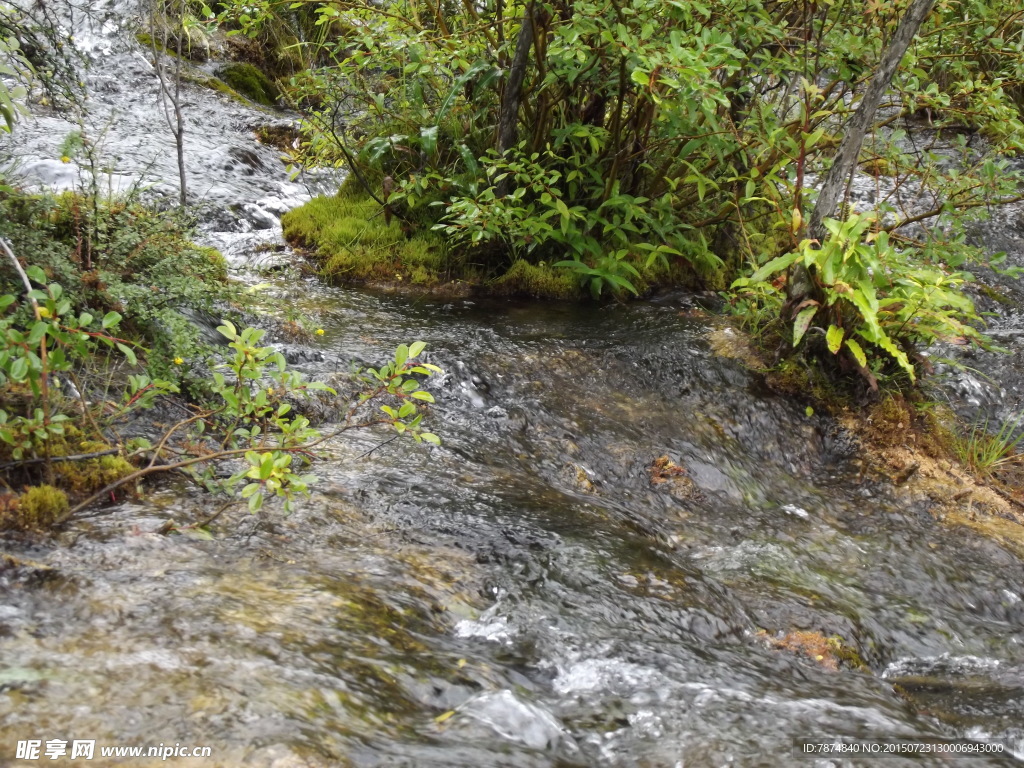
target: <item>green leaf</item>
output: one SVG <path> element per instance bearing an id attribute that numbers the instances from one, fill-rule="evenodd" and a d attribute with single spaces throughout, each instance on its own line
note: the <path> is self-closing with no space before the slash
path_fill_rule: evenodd
<path id="1" fill-rule="evenodd" d="M 830 325 L 826 334 L 826 340 L 829 351 L 833 354 L 837 354 L 840 349 L 843 341 L 844 331 L 840 328 L 834 325 Z"/>
<path id="2" fill-rule="evenodd" d="M 49 327 L 49 323 L 46 321 L 37 321 L 32 327 L 29 332 L 26 342 L 29 346 L 36 346 L 42 339 Z"/>
<path id="3" fill-rule="evenodd" d="M 437 148 L 439 128 L 437 125 L 422 128 L 420 134 L 420 147 L 425 156 L 430 156 L 434 154 Z"/>
<path id="4" fill-rule="evenodd" d="M 409 349 L 409 353 L 408 357 L 411 359 L 416 357 L 423 352 L 426 347 L 426 343 L 422 341 L 417 341 L 410 345 Z"/>
<path id="5" fill-rule="evenodd" d="M 867 360 L 863 350 L 858 342 L 851 338 L 847 338 L 845 341 L 845 345 L 849 350 L 859 365 L 863 368 L 867 367 Z"/>
<path id="6" fill-rule="evenodd" d="M 409 347 L 404 344 L 397 346 L 395 357 L 396 370 L 404 365 L 409 356 Z"/>
<path id="7" fill-rule="evenodd" d="M 25 271 L 30 280 L 39 284 L 46 284 L 46 275 L 43 269 L 35 265 L 27 267 Z"/>
<path id="8" fill-rule="evenodd" d="M 116 325 L 121 321 L 122 317 L 117 311 L 109 311 L 104 317 L 101 324 L 103 329 L 108 329 Z"/>
<path id="9" fill-rule="evenodd" d="M 122 352 L 128 360 L 130 364 L 135 365 L 137 364 L 137 359 L 133 350 L 129 347 L 121 342 L 117 342 L 116 345 L 118 349 Z"/>
<path id="10" fill-rule="evenodd" d="M 800 252 L 793 252 L 771 260 L 759 268 L 749 279 L 752 283 L 763 282 L 775 274 L 789 267 L 801 258 Z"/>
<path id="11" fill-rule="evenodd" d="M 412 393 L 410 397 L 420 400 L 431 403 L 436 402 L 432 394 L 428 392 L 420 390 Z"/>
<path id="12" fill-rule="evenodd" d="M 17 382 L 23 381 L 27 376 L 29 368 L 28 360 L 23 357 L 18 357 L 13 362 L 10 368 L 9 373 L 10 378 Z"/>
<path id="13" fill-rule="evenodd" d="M 426 442 L 431 443 L 435 445 L 440 445 L 441 441 L 439 437 L 435 434 L 427 432 L 424 432 L 419 435 L 420 439 Z"/>
<path id="14" fill-rule="evenodd" d="M 798 314 L 794 322 L 793 331 L 793 348 L 797 347 L 808 329 L 819 307 L 815 304 L 804 309 Z"/>

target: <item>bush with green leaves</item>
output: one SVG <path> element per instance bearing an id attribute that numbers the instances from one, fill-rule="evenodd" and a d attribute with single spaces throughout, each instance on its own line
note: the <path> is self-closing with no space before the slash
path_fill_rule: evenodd
<path id="1" fill-rule="evenodd" d="M 907 4 L 876 2 L 853 14 L 844 3 L 693 2 L 569 0 L 486 0 L 473 4 L 342 0 L 308 4 L 324 33 L 304 47 L 318 65 L 292 83 L 288 98 L 302 110 L 304 144 L 296 159 L 349 165 L 370 194 L 399 209 L 411 227 L 437 226 L 492 277 L 520 259 L 534 265 L 559 263 L 591 284 L 592 292 L 641 290 L 637 273 L 658 266 L 654 282 L 699 280 L 726 286 L 748 263 L 752 269 L 798 247 L 802 233 L 790 225 L 806 218 L 814 199 L 807 180 L 828 168 L 851 111 L 860 99 Z M 1024 15 L 1012 0 L 949 0 L 931 13 L 899 68 L 860 157 L 861 169 L 892 178 L 879 199 L 879 214 L 891 213 L 890 239 L 904 249 L 923 244 L 936 251 L 955 243 L 967 221 L 1020 196 L 1021 173 L 992 164 L 995 156 L 1023 151 Z M 226 19 L 244 17 L 247 34 L 287 14 L 288 2 L 231 0 L 219 4 Z M 394 179 L 390 197 L 381 179 Z"/>
<path id="2" fill-rule="evenodd" d="M 281 352 L 259 344 L 265 332 L 251 327 L 239 331 L 228 321 L 217 330 L 226 338 L 231 352 L 226 361 L 214 365 L 211 401 L 172 427 L 157 444 L 138 442 L 138 449 L 151 455 L 147 466 L 136 475 L 172 469 L 184 470 L 211 492 L 247 500 L 249 510 L 256 513 L 268 498 L 280 498 L 287 513 L 298 496 L 307 495 L 316 475 L 304 471 L 317 457 L 317 446 L 345 431 L 380 424 L 392 425 L 398 434 L 410 435 L 416 442 L 441 443 L 437 436 L 422 429 L 423 411 L 416 403 L 433 403 L 432 394 L 420 388 L 420 377 L 441 371 L 434 365 L 414 361 L 427 346 L 422 342 L 398 346 L 393 359 L 378 369 L 370 368 L 360 375 L 365 388 L 335 431 L 325 436 L 292 404 L 319 391 L 337 397 L 337 392 L 322 382 L 308 381 L 302 374 L 289 369 Z M 379 406 L 384 418 L 367 417 L 359 405 L 383 399 L 396 401 Z M 240 459 L 242 466 L 224 478 L 223 462 Z M 171 441 L 175 434 L 184 440 Z"/>
<path id="3" fill-rule="evenodd" d="M 173 359 L 199 360 L 205 351 L 197 326 L 184 313 L 223 314 L 238 292 L 227 280 L 227 266 L 218 252 L 191 243 L 189 227 L 176 211 L 158 212 L 131 200 L 103 200 L 73 193 L 50 196 L 14 192 L 0 198 L 0 235 L 9 241 L 15 253 L 26 257 L 45 274 L 45 281 L 61 284 L 64 297 L 75 311 L 101 316 L 113 311 L 123 316 L 120 333 L 152 350 L 145 360 L 153 377 L 174 380 L 188 376 L 189 366 L 174 366 Z M 0 292 L 22 291 L 19 279 L 7 259 L 0 262 Z"/>
<path id="4" fill-rule="evenodd" d="M 153 407 L 158 398 L 177 393 L 176 385 L 139 373 L 129 375 L 119 404 L 105 400 L 93 404 L 79 391 L 76 399 L 66 397 L 56 384 L 60 375 L 76 381 L 76 371 L 106 347 L 135 367 L 138 362 L 132 343 L 113 335 L 123 318 L 113 310 L 102 318 L 75 312 L 59 283 L 29 291 L 23 301 L 11 294 L 0 294 L 0 455 L 11 479 L 21 470 L 35 470 L 39 477 L 53 479 L 50 462 L 67 460 L 67 438 L 89 438 L 85 444 L 110 450 L 93 451 L 79 459 L 104 456 L 118 450 L 126 457 L 145 462 L 139 470 L 118 473 L 111 482 L 49 522 L 61 523 L 126 484 L 156 473 L 182 469 L 210 491 L 247 500 L 251 512 L 259 510 L 267 498 L 281 498 L 287 512 L 298 496 L 307 495 L 315 476 L 301 471 L 317 457 L 317 447 L 330 437 L 354 428 L 386 423 L 417 442 L 440 443 L 439 437 L 423 429 L 423 404 L 433 403 L 433 396 L 421 387 L 420 379 L 440 371 L 436 366 L 416 360 L 426 347 L 422 341 L 399 346 L 390 362 L 361 374 L 363 391 L 335 432 L 325 438 L 293 404 L 319 391 L 336 397 L 335 390 L 289 369 L 281 352 L 259 344 L 265 332 L 254 328 L 237 329 L 228 321 L 219 328 L 231 351 L 224 361 L 213 364 L 209 401 L 191 404 L 191 414 L 170 427 L 156 442 L 137 436 L 123 442 L 118 433 L 119 422 L 130 412 Z M 379 417 L 367 417 L 361 405 L 384 399 Z M 28 267 L 26 277 L 40 283 L 46 278 L 40 267 Z M 225 477 L 221 467 L 234 459 L 243 465 Z M 19 526 L 16 518 L 5 523 Z"/>
<path id="5" fill-rule="evenodd" d="M 87 311 L 77 312 L 59 284 L 53 283 L 44 288 L 29 291 L 20 307 L 18 297 L 12 294 L 0 294 L 0 413 L 0 454 L 18 460 L 48 455 L 48 442 L 64 437 L 67 425 L 76 418 L 69 413 L 90 407 L 84 401 L 74 402 L 61 392 L 59 374 L 74 380 L 76 368 L 104 347 L 117 349 L 134 364 L 135 355 L 130 342 L 114 336 L 122 319 L 120 314 L 112 311 L 99 319 Z M 26 269 L 27 276 L 39 284 L 45 285 L 45 274 L 38 266 Z"/>
<path id="6" fill-rule="evenodd" d="M 917 376 L 915 351 L 941 340 L 989 344 L 977 326 L 981 323 L 970 299 L 960 290 L 969 275 L 942 266 L 919 263 L 909 252 L 896 248 L 873 214 L 853 214 L 846 221 L 825 220 L 829 237 L 821 244 L 804 239 L 796 250 L 767 262 L 749 277 L 736 280 L 732 289 L 756 301 L 782 308 L 785 303 L 785 276 L 796 263 L 807 267 L 815 284 L 814 298 L 808 298 L 790 310 L 796 317 L 784 333 L 792 349 L 812 347 L 820 358 L 834 358 L 847 370 L 858 371 L 874 389 L 880 376 L 890 377 L 897 369 L 914 382 Z"/>

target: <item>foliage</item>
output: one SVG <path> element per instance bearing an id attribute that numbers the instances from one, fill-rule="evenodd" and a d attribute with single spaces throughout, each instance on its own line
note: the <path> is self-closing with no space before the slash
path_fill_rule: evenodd
<path id="1" fill-rule="evenodd" d="M 412 362 L 425 350 L 425 342 L 417 341 L 410 345 L 399 345 L 392 360 L 378 369 L 368 368 L 362 379 L 374 388 L 360 396 L 361 401 L 365 402 L 386 394 L 398 399 L 401 404 L 397 409 L 387 404 L 380 406 L 380 410 L 388 417 L 387 422 L 393 425 L 398 434 L 409 433 L 417 443 L 423 441 L 440 445 L 440 439 L 434 434 L 422 431 L 421 424 L 423 416 L 414 401 L 434 403 L 434 398 L 429 392 L 420 389 L 421 382 L 415 376 L 429 376 L 434 373 L 440 373 L 441 369 L 435 365 L 423 362 Z"/>
<path id="2" fill-rule="evenodd" d="M 145 360 L 154 378 L 190 382 L 190 366 L 172 364 L 176 357 L 189 362 L 202 357 L 206 346 L 190 316 L 212 314 L 235 298 L 235 291 L 226 281 L 226 264 L 218 252 L 192 244 L 186 224 L 177 212 L 157 212 L 129 199 L 102 200 L 69 192 L 56 197 L 13 194 L 0 199 L 0 236 L 6 237 L 17 254 L 31 254 L 32 261 L 46 276 L 40 283 L 55 282 L 62 286 L 62 297 L 74 311 L 101 318 L 114 311 L 123 317 L 120 332 L 152 350 Z M 8 260 L 0 261 L 0 291 L 7 293 L 22 290 Z"/>
<path id="3" fill-rule="evenodd" d="M 395 179 L 388 203 L 400 206 L 409 222 L 437 229 L 492 276 L 518 259 L 564 265 L 599 293 L 641 290 L 631 266 L 643 272 L 648 257 L 660 262 L 659 279 L 732 279 L 745 254 L 751 270 L 797 247 L 809 203 L 808 178 L 826 169 L 847 115 L 860 96 L 900 15 L 901 4 L 875 3 L 854 15 L 844 3 L 765 3 L 759 0 L 711 3 L 489 0 L 476 4 L 343 0 L 300 4 L 321 31 L 302 47 L 319 65 L 292 81 L 289 97 L 304 115 L 302 159 L 350 165 L 369 181 L 371 193 L 388 196 L 378 180 Z M 950 0 L 933 13 L 901 67 L 863 155 L 864 168 L 882 175 L 878 207 L 894 242 L 938 251 L 958 241 L 966 224 L 991 206 L 1017 198 L 1019 174 L 992 162 L 994 155 L 1024 149 L 1020 107 L 1024 69 L 1023 16 L 1010 1 Z M 255 37 L 287 17 L 289 3 L 221 2 L 222 15 Z M 918 142 L 912 133 L 924 119 L 941 140 Z M 971 141 L 977 131 L 991 143 Z"/>
<path id="4" fill-rule="evenodd" d="M 20 50 L 20 45 L 17 39 L 12 37 L 0 37 L 0 78 L 16 78 L 22 76 L 31 69 L 31 65 Z M 0 128 L 10 133 L 18 116 L 25 110 L 22 102 L 27 94 L 27 89 L 22 85 L 8 86 L 4 80 L 0 79 L 0 116 L 4 120 Z"/>
<path id="5" fill-rule="evenodd" d="M 293 403 L 318 391 L 336 395 L 334 389 L 289 370 L 280 351 L 258 345 L 265 332 L 250 327 L 239 332 L 229 321 L 219 328 L 232 352 L 225 362 L 214 364 L 210 402 L 192 406 L 192 414 L 171 427 L 156 444 L 139 436 L 129 441 L 133 457 L 149 456 L 147 466 L 137 471 L 122 458 L 104 449 L 75 458 L 95 462 L 92 468 L 71 471 L 53 464 L 67 457 L 66 438 L 89 429 L 94 441 L 80 443 L 91 448 L 105 449 L 116 434 L 116 424 L 130 411 L 151 408 L 160 397 L 177 392 L 175 385 L 140 374 L 130 375 L 119 408 L 107 402 L 94 409 L 79 392 L 79 403 L 68 399 L 52 386 L 59 374 L 70 376 L 102 346 L 115 348 L 134 365 L 138 362 L 129 343 L 113 335 L 122 317 L 113 311 L 100 320 L 87 313 L 76 315 L 59 284 L 50 284 L 45 290 L 35 289 L 27 293 L 25 305 L 32 308 L 34 319 L 25 322 L 13 294 L 0 295 L 0 342 L 0 389 L 5 407 L 0 408 L 0 457 L 14 459 L 7 466 L 19 468 L 42 467 L 50 478 L 58 478 L 64 487 L 35 486 L 18 499 L 17 514 L 4 517 L 4 527 L 39 528 L 58 523 L 122 485 L 152 473 L 175 468 L 187 471 L 208 490 L 247 499 L 250 511 L 260 510 L 266 498 L 282 498 L 287 512 L 297 495 L 306 495 L 315 476 L 296 471 L 315 458 L 314 447 L 325 439 L 302 413 L 293 411 Z M 420 378 L 441 370 L 432 364 L 414 361 L 426 348 L 423 342 L 399 346 L 392 361 L 365 373 L 366 388 L 339 431 L 383 422 L 418 442 L 440 443 L 438 436 L 422 429 L 424 413 L 417 403 L 433 403 L 433 396 L 420 388 Z M 361 403 L 390 398 L 380 408 L 384 418 L 354 420 Z M 224 478 L 219 463 L 232 459 L 244 459 L 241 468 Z M 92 494 L 71 509 L 65 490 Z M 37 282 L 46 277 L 38 266 L 26 270 L 28 277 Z"/>
<path id="6" fill-rule="evenodd" d="M 84 103 L 84 87 L 78 72 L 83 59 L 80 50 L 72 41 L 60 19 L 61 8 L 55 3 L 6 3 L 0 3 L 0 74 L 5 79 L 0 85 L 0 111 L 6 124 L 0 128 L 10 130 L 15 115 L 22 110 L 31 90 L 40 103 L 47 104 L 79 113 Z"/>
<path id="7" fill-rule="evenodd" d="M 25 304 L 35 310 L 26 322 L 24 313 L 6 312 L 17 304 L 17 296 L 10 294 L 0 294 L 0 311 L 5 313 L 0 319 L 0 392 L 4 393 L 4 407 L 0 408 L 0 442 L 6 444 L 4 452 L 16 460 L 45 453 L 48 442 L 63 436 L 70 417 L 59 408 L 63 395 L 52 392 L 55 375 L 71 372 L 102 345 L 118 349 L 134 363 L 136 354 L 129 343 L 115 336 L 122 315 L 112 311 L 99 318 L 86 311 L 77 314 L 59 284 L 53 283 L 44 290 L 36 289 L 29 292 Z M 45 285 L 45 274 L 37 265 L 27 269 L 28 278 Z"/>
<path id="8" fill-rule="evenodd" d="M 1019 432 L 1024 412 L 1002 424 L 997 433 L 990 433 L 988 419 L 973 424 L 969 432 L 954 439 L 954 449 L 957 456 L 964 465 L 981 474 L 986 475 L 1010 464 L 1019 462 L 1021 456 L 1017 453 L 1017 449 L 1024 438 L 1024 432 Z"/>
<path id="9" fill-rule="evenodd" d="M 319 391 L 336 397 L 336 391 L 321 382 L 307 381 L 300 373 L 289 370 L 280 351 L 258 345 L 265 332 L 250 327 L 239 331 L 229 322 L 218 328 L 233 352 L 227 361 L 214 366 L 212 402 L 172 427 L 156 446 L 140 441 L 139 448 L 151 454 L 147 466 L 126 479 L 172 468 L 185 470 L 211 492 L 246 498 L 250 512 L 257 512 L 268 498 L 282 498 L 285 512 L 291 509 L 296 496 L 307 495 L 316 476 L 300 471 L 316 458 L 315 448 L 331 436 L 323 436 L 302 413 L 294 411 L 292 404 Z M 408 434 L 417 442 L 440 443 L 439 437 L 422 429 L 423 412 L 416 402 L 433 403 L 433 396 L 420 388 L 417 375 L 426 376 L 441 370 L 432 364 L 411 362 L 426 348 L 422 341 L 398 346 L 393 360 L 378 369 L 368 369 L 363 379 L 367 386 L 335 434 L 380 423 L 391 424 L 398 434 Z M 389 397 L 401 404 L 379 406 L 386 418 L 358 418 L 361 404 Z M 222 462 L 242 458 L 242 466 L 225 478 L 222 474 Z M 180 430 L 184 433 L 183 449 L 173 445 L 169 438 Z M 95 501 L 96 495 L 78 506 Z"/>
<path id="10" fill-rule="evenodd" d="M 872 214 L 853 214 L 845 221 L 828 220 L 824 223 L 830 235 L 823 244 L 803 240 L 796 250 L 765 263 L 750 277 L 737 280 L 732 288 L 757 296 L 759 300 L 782 306 L 784 281 L 776 281 L 798 262 L 813 269 L 819 300 L 811 297 L 792 309 L 795 318 L 789 331 L 793 349 L 814 342 L 851 369 L 859 371 L 874 388 L 877 376 L 889 373 L 894 362 L 913 381 L 917 375 L 911 356 L 915 345 L 927 346 L 938 340 L 971 340 L 985 344 L 985 339 L 972 324 L 978 320 L 972 302 L 960 290 L 965 274 L 918 263 L 907 253 L 894 248 L 886 231 L 872 228 L 878 223 Z"/>

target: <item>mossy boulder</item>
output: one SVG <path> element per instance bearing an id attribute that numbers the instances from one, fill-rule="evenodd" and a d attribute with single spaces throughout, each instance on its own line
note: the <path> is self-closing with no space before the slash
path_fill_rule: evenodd
<path id="1" fill-rule="evenodd" d="M 218 70 L 217 76 L 236 92 L 256 103 L 265 106 L 271 107 L 275 106 L 280 96 L 278 89 L 266 74 L 252 64 L 241 62 L 230 64 Z"/>

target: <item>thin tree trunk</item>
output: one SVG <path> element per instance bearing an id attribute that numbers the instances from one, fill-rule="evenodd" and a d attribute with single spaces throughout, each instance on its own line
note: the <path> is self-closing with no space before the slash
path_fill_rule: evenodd
<path id="1" fill-rule="evenodd" d="M 185 164 L 183 139 L 184 133 L 184 120 L 181 105 L 181 85 L 182 39 L 185 33 L 184 27 L 178 32 L 177 49 L 177 57 L 175 67 L 175 88 L 173 102 L 176 127 L 174 131 L 176 145 L 177 161 L 179 176 L 179 205 L 182 211 L 187 207 L 187 180 Z"/>
<path id="2" fill-rule="evenodd" d="M 500 154 L 516 144 L 518 115 L 521 99 L 521 92 L 528 62 L 528 56 L 533 43 L 533 3 L 531 2 L 525 9 L 513 59 L 505 86 L 499 119 L 497 148 Z"/>
<path id="3" fill-rule="evenodd" d="M 866 89 L 863 97 L 843 136 L 832 165 L 821 187 L 808 224 L 808 238 L 821 241 L 825 236 L 824 219 L 833 215 L 849 175 L 854 171 L 865 136 L 872 123 L 879 104 L 898 66 L 922 24 L 933 8 L 935 0 L 912 0 L 888 46 L 883 53 L 877 69 Z M 794 268 L 789 284 L 789 307 L 795 307 L 814 292 L 811 276 L 801 263 Z"/>
<path id="4" fill-rule="evenodd" d="M 161 52 L 157 43 L 156 15 L 158 6 L 156 0 L 150 0 L 150 43 L 154 61 L 154 67 L 159 86 L 159 96 L 164 117 L 174 138 L 179 176 L 179 206 L 184 211 L 187 196 L 183 138 L 184 132 L 184 121 L 181 105 L 181 89 L 182 39 L 185 29 L 179 30 L 176 46 L 177 54 L 173 76 L 174 80 L 173 93 L 168 84 Z M 162 37 L 162 49 L 167 50 L 168 38 L 165 25 Z"/>
<path id="5" fill-rule="evenodd" d="M 836 153 L 834 161 L 819 192 L 816 204 L 809 221 L 809 237 L 820 240 L 824 235 L 823 220 L 833 214 L 845 185 L 845 181 L 856 165 L 865 136 L 873 122 L 876 110 L 899 64 L 924 21 L 931 11 L 936 0 L 913 0 L 884 53 L 878 66 L 853 117 L 850 121 Z"/>

